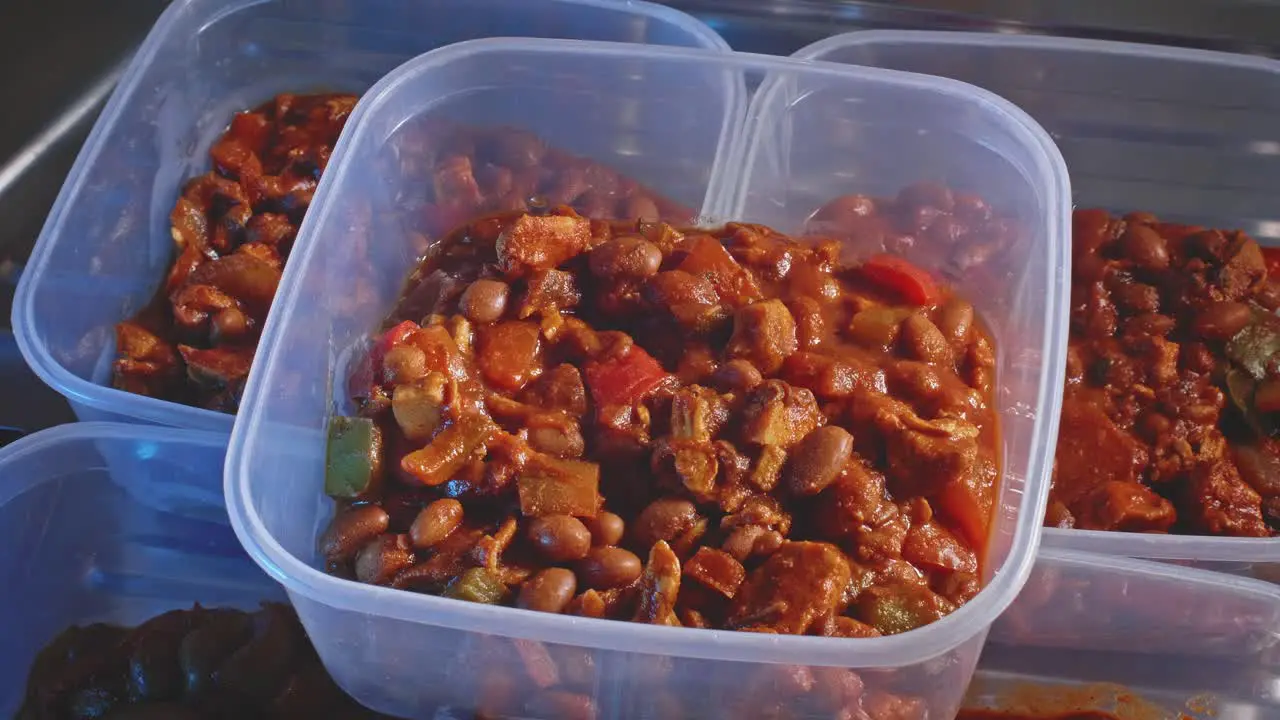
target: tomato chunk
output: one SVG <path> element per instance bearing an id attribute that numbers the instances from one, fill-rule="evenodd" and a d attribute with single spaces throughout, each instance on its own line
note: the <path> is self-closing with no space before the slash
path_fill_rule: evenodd
<path id="1" fill-rule="evenodd" d="M 871 256 L 861 267 L 862 274 L 875 284 L 888 291 L 895 293 L 908 302 L 920 305 L 932 305 L 940 299 L 941 292 L 937 284 L 929 273 L 901 258 L 885 254 Z"/>
<path id="2" fill-rule="evenodd" d="M 586 380 L 592 396 L 597 406 L 633 405 L 665 379 L 667 374 L 658 361 L 642 349 L 634 345 L 624 354 L 601 362 L 589 364 L 586 370 Z"/>

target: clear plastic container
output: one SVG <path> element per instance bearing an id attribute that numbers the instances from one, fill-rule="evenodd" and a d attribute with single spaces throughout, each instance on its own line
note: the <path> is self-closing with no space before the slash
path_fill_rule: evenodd
<path id="1" fill-rule="evenodd" d="M 1044 713 L 1093 710 L 1114 712 L 1119 720 L 1205 719 L 1258 720 L 1280 716 L 1277 664 L 1280 650 L 1280 587 L 1273 584 L 1154 562 L 1043 548 L 1023 592 L 993 627 L 976 676 L 969 689 L 965 707 Z"/>
<path id="2" fill-rule="evenodd" d="M 181 0 L 166 9 L 129 66 L 85 144 L 50 213 L 18 289 L 11 319 L 24 356 L 39 376 L 69 399 L 81 420 L 121 420 L 230 432 L 232 416 L 111 389 L 111 364 L 116 356 L 114 326 L 144 307 L 163 280 L 173 256 L 169 217 L 183 181 L 209 169 L 208 150 L 235 112 L 258 105 L 280 92 L 337 91 L 362 92 L 394 67 L 417 54 L 461 40 L 498 35 L 575 38 L 727 49 L 723 40 L 704 25 L 676 10 L 636 0 L 324 0 Z"/>
<path id="3" fill-rule="evenodd" d="M 756 56 L 610 44 L 503 39 L 463 43 L 418 57 L 382 80 L 357 110 L 306 222 L 268 327 L 231 441 L 226 472 L 228 505 L 237 532 L 255 560 L 283 583 L 331 672 L 347 691 L 376 710 L 418 717 L 435 704 L 510 712 L 486 706 L 502 676 L 525 679 L 529 657 L 553 656 L 560 673 L 536 685 L 588 694 L 602 717 L 677 717 L 675 705 L 694 717 L 727 717 L 764 712 L 743 702 L 787 703 L 787 664 L 827 682 L 831 667 L 859 669 L 869 689 L 922 696 L 936 718 L 955 711 L 990 623 L 1012 601 L 1033 563 L 1044 506 L 1062 379 L 1068 190 L 1065 168 L 1047 136 L 1011 104 L 984 92 L 949 80 Z M 866 640 L 761 635 L 638 625 L 489 607 L 339 580 L 323 573 L 315 542 L 334 510 L 322 490 L 326 421 L 345 396 L 344 357 L 382 322 L 420 251 L 407 231 L 379 226 L 378 218 L 396 218 L 398 193 L 408 181 L 398 169 L 399 129 L 438 119 L 520 127 L 647 182 L 659 193 L 701 205 L 703 218 L 747 217 L 794 230 L 818 205 L 843 192 L 865 188 L 856 180 L 810 171 L 808 164 L 825 151 L 873 162 L 905 152 L 915 129 L 936 128 L 937 118 L 948 118 L 947 141 L 933 145 L 932 166 L 973 180 L 971 189 L 1022 218 L 1033 235 L 1006 259 L 1013 278 L 1001 287 L 963 287 L 970 297 L 985 298 L 1000 362 L 1004 470 L 987 560 L 987 587 L 976 599 L 936 624 L 903 635 Z M 743 116 L 723 101 L 726 76 L 765 89 Z M 861 122 L 858 136 L 839 146 L 825 134 L 800 132 L 814 120 Z M 638 131 L 622 137 L 608 118 L 636 118 Z M 520 712 L 547 717 L 536 692 Z M 745 187 L 753 203 L 729 212 Z M 811 190 L 801 196 L 776 192 L 790 185 Z M 366 254 L 360 238 L 377 236 Z M 760 160 L 766 147 L 777 164 Z"/>
<path id="4" fill-rule="evenodd" d="M 218 434 L 102 423 L 79 423 L 42 431 L 0 449 L 0 576 L 0 607 L 5 611 L 0 626 L 0 716 L 12 717 L 20 704 L 29 666 L 39 649 L 70 625 L 97 622 L 136 624 L 165 611 L 191 607 L 193 603 L 253 610 L 261 601 L 284 599 L 280 587 L 248 559 L 229 525 L 220 494 L 225 437 Z M 113 459 L 128 456 L 139 460 L 123 472 Z M 173 503 L 161 501 L 154 493 L 168 487 Z"/>
<path id="5" fill-rule="evenodd" d="M 1280 62 L 1256 57 L 1145 45 L 1032 36 L 908 31 L 872 31 L 834 36 L 799 51 L 797 57 L 933 74 L 972 83 L 1008 98 L 1032 115 L 1054 138 L 1068 163 L 1076 207 L 1103 207 L 1116 212 L 1147 211 L 1173 221 L 1242 229 L 1264 242 L 1280 243 L 1280 209 L 1275 191 L 1280 185 L 1280 136 L 1275 119 L 1280 111 Z M 1046 529 L 1045 545 L 1134 557 L 1183 561 L 1200 567 L 1280 580 L 1280 540 L 1166 535 Z"/>

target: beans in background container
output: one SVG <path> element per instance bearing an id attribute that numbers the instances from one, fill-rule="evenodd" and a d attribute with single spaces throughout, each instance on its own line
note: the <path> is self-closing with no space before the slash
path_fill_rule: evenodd
<path id="1" fill-rule="evenodd" d="M 205 219 L 211 239 L 242 240 L 249 232 L 287 238 L 297 226 L 336 133 L 316 147 L 284 177 L 293 185 L 272 208 L 256 197 L 237 203 L 230 187 L 207 213 L 193 212 L 170 221 L 186 183 L 232 157 L 217 140 L 239 114 L 283 94 L 334 93 L 359 95 L 390 70 L 417 54 L 462 40 L 499 35 L 597 39 L 726 50 L 726 43 L 706 26 L 673 9 L 643 2 L 604 0 L 431 0 L 413 3 L 385 0 L 312 3 L 275 0 L 245 4 L 216 0 L 183 0 L 167 7 L 127 68 L 54 205 L 17 289 L 12 323 L 21 352 L 38 376 L 68 399 L 81 420 L 119 420 L 230 432 L 234 411 L 276 276 L 273 252 L 265 252 L 266 267 L 220 249 L 201 264 L 210 276 L 177 301 L 196 327 L 191 333 L 171 334 L 165 326 L 171 291 L 164 288 L 171 266 L 182 253 L 171 233 Z M 158 316 L 141 324 L 115 327 L 144 311 L 158 294 Z M 253 297 L 245 295 L 240 272 L 213 271 L 224 264 L 227 270 L 254 270 Z M 596 160 L 614 166 L 627 157 L 628 147 L 620 145 Z M 643 197 L 631 199 L 641 213 L 653 210 Z M 239 129 L 253 136 L 252 118 L 243 118 Z M 624 127 L 629 116 L 618 115 L 608 120 Z"/>
<path id="2" fill-rule="evenodd" d="M 1011 99 L 1053 133 L 1071 172 L 1076 204 L 1073 245 L 1071 333 L 1057 479 L 1045 524 L 1047 545 L 1184 563 L 1274 580 L 1278 530 L 1273 390 L 1280 382 L 1270 361 L 1277 305 L 1271 246 L 1276 243 L 1274 188 L 1280 163 L 1262 148 L 1274 137 L 1275 89 L 1280 86 L 1280 63 L 1267 59 L 1192 50 L 1059 38 L 923 32 L 869 32 L 833 37 L 800 51 L 800 57 L 942 75 L 973 83 Z"/>

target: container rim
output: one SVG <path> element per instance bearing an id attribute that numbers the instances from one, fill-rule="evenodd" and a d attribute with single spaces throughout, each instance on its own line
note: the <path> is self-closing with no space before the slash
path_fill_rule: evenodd
<path id="1" fill-rule="evenodd" d="M 978 32 L 911 30 L 867 30 L 836 35 L 804 47 L 792 56 L 837 63 L 825 56 L 843 48 L 874 44 L 946 45 L 1037 49 L 1053 52 L 1081 52 L 1114 56 L 1172 60 L 1280 73 L 1280 60 L 1218 51 L 1149 45 L 1119 41 Z M 1073 529 L 1045 528 L 1043 542 L 1044 547 L 1138 558 L 1214 562 L 1277 562 L 1280 557 L 1280 538 L 1253 538 L 1181 535 L 1164 535 Z"/>
<path id="2" fill-rule="evenodd" d="M 51 427 L 23 437 L 0 449 L 0 476 L 12 465 L 54 450 L 69 443 L 87 441 L 142 441 L 210 447 L 222 447 L 225 441 L 223 436 L 205 431 L 158 426 L 107 422 L 76 422 Z M 27 472 L 19 478 L 5 478 L 0 487 L 0 508 L 26 491 L 57 478 Z"/>
<path id="3" fill-rule="evenodd" d="M 824 60 L 826 54 L 842 48 L 873 43 L 932 44 L 1041 49 L 1059 52 L 1081 52 L 1195 62 L 1275 72 L 1280 72 L 1280 60 L 1257 56 L 1194 48 L 1186 48 L 1121 41 L 1024 34 L 945 30 L 905 30 L 875 29 L 838 34 L 805 46 L 790 57 L 809 60 Z"/>
<path id="4" fill-rule="evenodd" d="M 256 437 L 263 420 L 264 379 L 281 360 L 273 351 L 283 331 L 282 318 L 273 313 L 266 322 L 259 352 L 245 392 L 246 399 L 232 433 L 225 469 L 225 489 L 232 526 L 252 558 L 291 592 L 336 609 L 435 626 L 595 648 L 706 659 L 858 667 L 898 667 L 933 658 L 983 634 L 1010 603 L 1028 577 L 1039 543 L 1041 518 L 1048 498 L 1043 457 L 1028 484 L 1037 492 L 1026 494 L 1018 515 L 1009 556 L 977 598 L 926 628 L 894 636 L 858 640 L 789 636 L 762 636 L 746 633 L 646 626 L 631 623 L 545 614 L 511 608 L 494 608 L 355 583 L 329 576 L 287 552 L 267 530 L 251 499 L 249 459 L 258 450 Z M 469 41 L 434 50 L 405 63 L 378 82 L 358 104 L 344 132 L 343 151 L 335 154 L 325 178 L 344 177 L 353 160 L 350 149 L 368 128 L 370 115 L 382 107 L 405 79 L 478 53 L 511 52 L 629 58 L 640 56 L 719 64 L 727 70 L 746 68 L 816 74 L 961 96 L 990 111 L 1005 114 L 1030 148 L 1047 156 L 1051 196 L 1063 200 L 1061 209 L 1050 218 L 1051 242 L 1060 238 L 1068 216 L 1066 167 L 1046 133 L 1019 109 L 994 94 L 954 80 L 903 72 L 750 54 L 599 42 L 496 38 Z M 304 257 L 294 259 L 276 298 L 282 303 L 298 299 L 302 278 L 318 249 L 305 240 L 299 244 Z M 308 236 L 328 221 L 333 181 L 322 183 L 299 235 Z M 1039 400 L 1043 403 L 1060 393 L 1064 360 L 1056 350 L 1066 337 L 1048 337 L 1050 371 L 1058 381 L 1041 384 Z M 1037 417 L 1036 428 L 1055 435 L 1058 417 Z M 507 616 L 524 621 L 509 633 L 495 621 Z M 1060 297 L 1065 286 L 1061 276 L 1049 291 Z M 1066 258 L 1065 248 L 1058 247 L 1060 259 Z"/>
<path id="5" fill-rule="evenodd" d="M 161 424 L 230 433 L 234 417 L 220 412 L 130 393 L 82 378 L 65 367 L 38 336 L 35 310 L 36 278 L 46 278 L 56 239 L 62 238 L 71 199 L 80 194 L 86 180 L 85 169 L 96 164 L 105 147 L 107 135 L 117 126 L 124 108 L 137 91 L 162 46 L 172 37 L 175 29 L 189 14 L 199 17 L 201 30 L 229 15 L 249 7 L 278 1 L 274 0 L 175 0 L 162 11 L 131 60 L 124 65 L 120 79 L 84 142 L 50 210 L 19 281 L 9 316 L 17 344 L 26 362 L 42 381 L 77 405 L 108 413 Z M 730 51 L 727 41 L 706 24 L 677 9 L 645 0 L 546 0 L 559 4 L 617 10 L 651 18 L 684 31 L 707 51 Z"/>

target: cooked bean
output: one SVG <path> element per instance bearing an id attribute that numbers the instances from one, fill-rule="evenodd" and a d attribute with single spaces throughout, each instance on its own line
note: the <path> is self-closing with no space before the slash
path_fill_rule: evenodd
<path id="1" fill-rule="evenodd" d="M 350 559 L 366 544 L 388 530 L 390 519 L 388 513 L 380 506 L 369 504 L 350 507 L 338 513 L 328 527 L 321 539 L 321 551 L 327 559 L 337 561 Z"/>
<path id="2" fill-rule="evenodd" d="M 712 380 L 716 387 L 727 392 L 740 392 L 750 390 L 759 385 L 763 380 L 763 376 L 759 370 L 747 360 L 739 359 L 733 359 L 720 365 L 713 373 Z"/>
<path id="3" fill-rule="evenodd" d="M 212 322 L 212 340 L 216 344 L 244 337 L 248 333 L 250 320 L 242 311 L 236 308 L 227 308 L 214 315 Z"/>
<path id="4" fill-rule="evenodd" d="M 523 583 L 516 602 L 520 608 L 553 613 L 562 613 L 576 592 L 577 580 L 573 572 L 564 568 L 552 567 L 538 573 Z"/>
<path id="5" fill-rule="evenodd" d="M 463 506 L 457 499 L 445 498 L 431 503 L 421 510 L 410 527 L 410 537 L 415 548 L 422 550 L 428 549 L 440 543 L 456 530 L 462 522 L 464 513 Z"/>
<path id="6" fill-rule="evenodd" d="M 585 449 L 585 441 L 577 425 L 574 423 L 554 426 L 530 427 L 528 439 L 530 446 L 536 450 L 563 458 L 573 458 L 580 457 Z"/>
<path id="7" fill-rule="evenodd" d="M 950 212 L 954 206 L 954 196 L 951 190 L 945 186 L 934 182 L 921 182 L 904 187 L 897 195 L 896 202 L 901 209 L 924 207 L 934 208 L 943 212 Z"/>
<path id="8" fill-rule="evenodd" d="M 425 352 L 419 347 L 406 343 L 394 347 L 385 354 L 383 361 L 383 369 L 384 381 L 391 384 L 401 384 L 413 382 L 426 376 L 428 370 Z"/>
<path id="9" fill-rule="evenodd" d="M 784 471 L 786 481 L 793 492 L 799 495 L 815 495 L 830 485 L 839 476 L 852 454 L 853 448 L 853 437 L 849 432 L 838 426 L 826 425 L 813 430 L 797 445 L 791 453 Z"/>
<path id="10" fill-rule="evenodd" d="M 602 590 L 628 585 L 636 580 L 642 572 L 642 561 L 633 553 L 619 547 L 601 547 L 591 549 L 578 565 L 578 577 L 589 589 Z"/>
<path id="11" fill-rule="evenodd" d="M 591 533 L 593 545 L 598 546 L 606 546 L 619 544 L 624 536 L 625 524 L 620 516 L 612 512 L 602 511 L 585 523 Z"/>
<path id="12" fill-rule="evenodd" d="M 1226 340 L 1231 338 L 1249 323 L 1252 313 L 1248 305 L 1239 302 L 1222 301 L 1209 304 L 1196 316 L 1193 324 L 1194 330 L 1199 337 L 1211 340 Z"/>
<path id="13" fill-rule="evenodd" d="M 546 718 L 555 718 L 559 720 L 596 720 L 595 704 L 590 697 L 586 695 L 558 690 L 550 690 L 537 693 L 527 704 L 526 712 L 533 717 Z"/>
<path id="14" fill-rule="evenodd" d="M 1169 267 L 1170 259 L 1165 239 L 1154 229 L 1145 225 L 1130 222 L 1120 242 L 1120 247 L 1125 256 L 1134 262 L 1138 267 L 1149 270 L 1163 270 Z"/>
<path id="15" fill-rule="evenodd" d="M 459 299 L 459 308 L 463 315 L 474 322 L 483 323 L 491 323 L 500 319 L 505 311 L 509 295 L 509 286 L 504 282 L 492 279 L 479 279 L 469 285 Z"/>
<path id="16" fill-rule="evenodd" d="M 954 344 L 962 344 L 967 340 L 971 329 L 974 323 L 974 309 L 972 304 L 959 298 L 952 298 L 941 309 L 938 316 L 937 326 L 944 336 Z"/>
<path id="17" fill-rule="evenodd" d="M 697 510 L 693 503 L 683 498 L 668 497 L 658 499 L 647 506 L 637 517 L 630 526 L 633 539 L 638 547 L 647 549 L 659 541 L 671 542 L 683 532 L 693 526 L 697 519 Z"/>
<path id="18" fill-rule="evenodd" d="M 383 584 L 388 582 L 401 570 L 413 564 L 414 558 L 408 537 L 400 534 L 387 534 L 373 540 L 366 544 L 357 554 L 355 564 L 355 572 L 357 579 L 361 582 L 372 584 Z"/>
<path id="19" fill-rule="evenodd" d="M 580 559 L 587 555 L 591 547 L 591 534 L 581 520 L 569 515 L 548 515 L 536 518 L 530 523 L 528 532 L 530 540 L 541 555 L 552 562 L 566 562 Z"/>
<path id="20" fill-rule="evenodd" d="M 906 317 L 901 326 L 901 342 L 910 355 L 927 363 L 935 365 L 950 364 L 953 353 L 948 342 L 936 325 L 920 312 Z"/>
<path id="21" fill-rule="evenodd" d="M 662 260 L 662 253 L 656 245 L 638 236 L 622 236 L 603 243 L 591 251 L 589 258 L 589 266 L 592 273 L 605 279 L 628 278 L 645 278 L 658 273 Z"/>
<path id="22" fill-rule="evenodd" d="M 643 195 L 636 195 L 624 200 L 624 208 L 621 219 L 632 220 L 658 221 L 660 215 L 659 208 L 651 198 Z"/>

